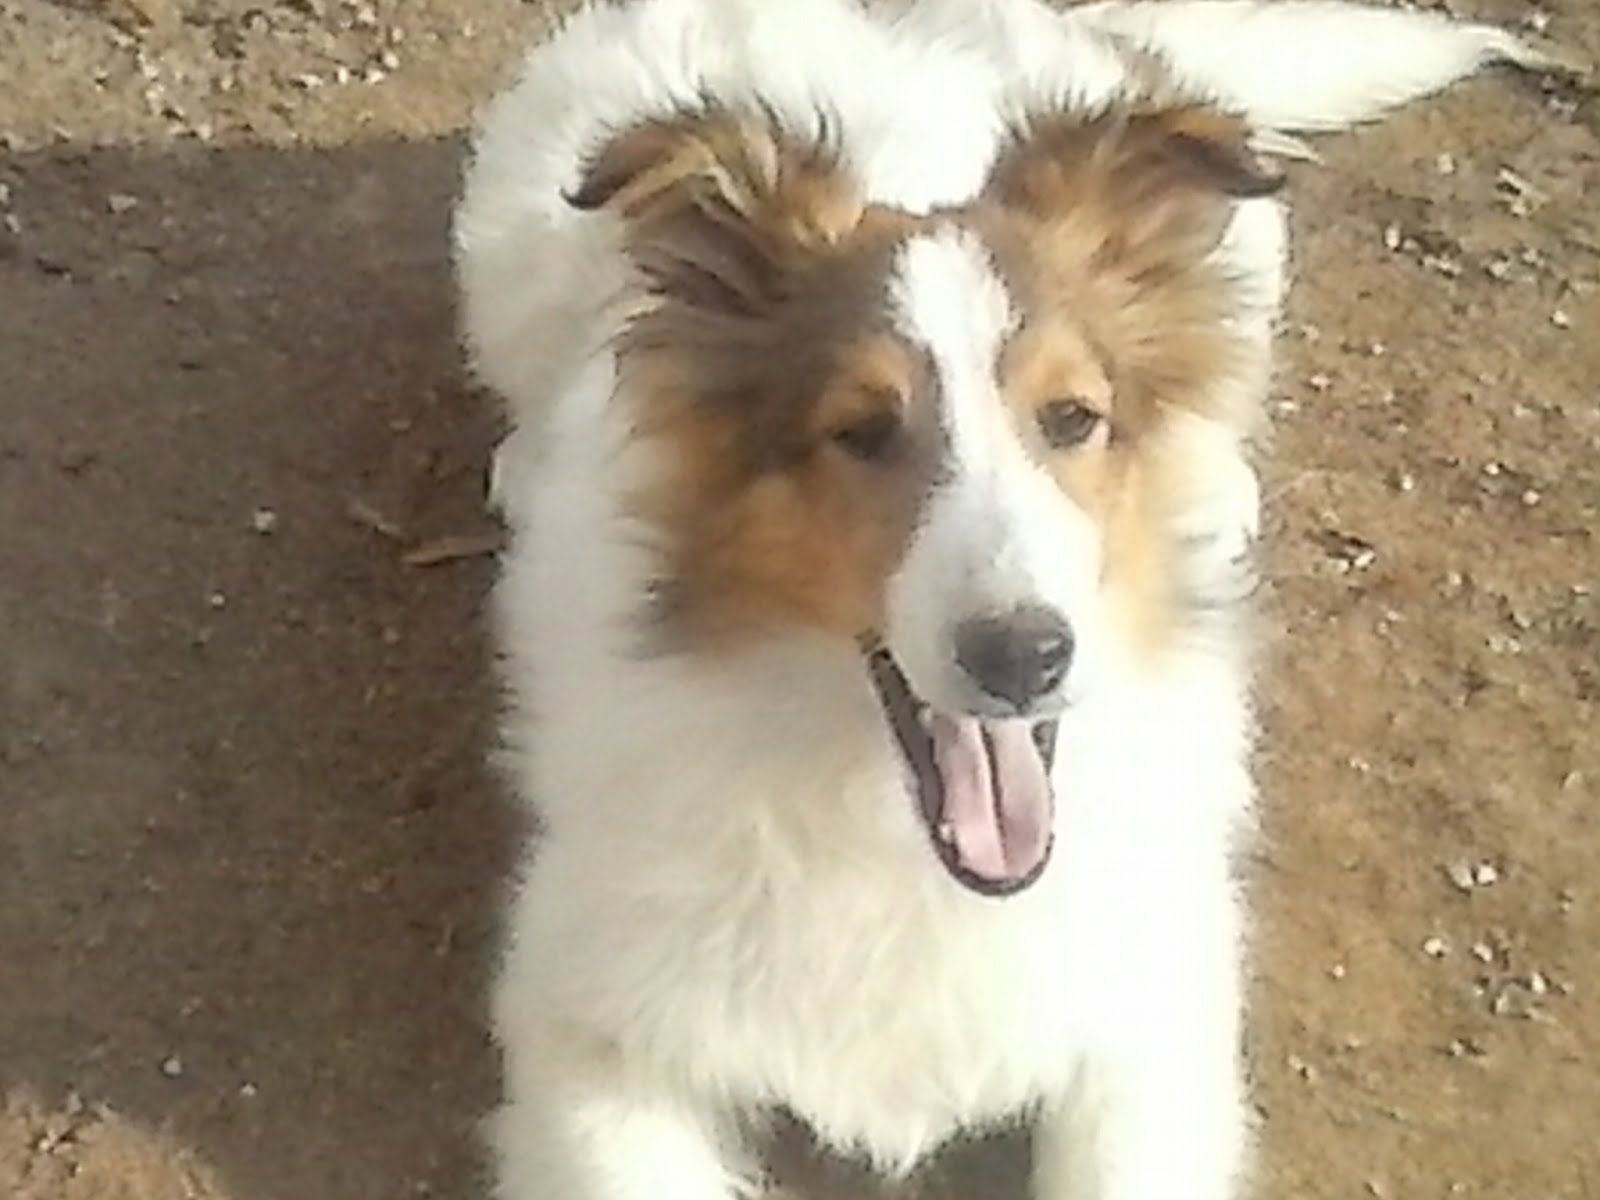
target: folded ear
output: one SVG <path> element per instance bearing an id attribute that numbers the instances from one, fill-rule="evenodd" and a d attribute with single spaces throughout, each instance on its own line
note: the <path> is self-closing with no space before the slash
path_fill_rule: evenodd
<path id="1" fill-rule="evenodd" d="M 699 306 L 737 312 L 750 312 L 778 298 L 783 274 L 806 254 L 817 252 L 845 237 L 860 221 L 864 207 L 858 190 L 844 172 L 823 131 L 804 139 L 784 130 L 774 115 L 736 113 L 721 107 L 643 122 L 612 137 L 587 164 L 578 186 L 566 199 L 579 210 L 611 209 L 627 222 L 627 248 L 661 294 Z"/>
<path id="2" fill-rule="evenodd" d="M 1125 249 L 1134 249 L 1158 238 L 1191 252 L 1208 252 L 1221 239 L 1236 200 L 1272 195 L 1284 185 L 1282 177 L 1268 172 L 1250 148 L 1250 128 L 1240 118 L 1200 104 L 1177 104 L 1117 110 L 1091 116 L 1053 112 L 1026 120 L 997 159 L 985 193 L 1005 206 L 1029 211 L 1044 219 L 1064 217 L 1074 209 L 1103 208 Z"/>

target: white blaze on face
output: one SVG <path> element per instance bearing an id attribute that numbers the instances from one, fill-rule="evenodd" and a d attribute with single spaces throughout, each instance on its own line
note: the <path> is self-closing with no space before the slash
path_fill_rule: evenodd
<path id="1" fill-rule="evenodd" d="M 999 358 L 1020 318 L 981 241 L 965 231 L 949 229 L 909 239 L 900 251 L 891 276 L 891 310 L 900 334 L 929 353 L 934 368 L 945 444 L 940 476 L 925 504 L 922 519 L 888 591 L 887 645 L 921 698 L 945 712 L 983 711 L 984 701 L 955 660 L 956 631 L 964 620 L 1005 617 L 1023 607 L 1041 607 L 1062 615 L 1074 628 L 1080 657 L 1088 653 L 1101 552 L 1097 527 L 1025 448 L 999 389 Z M 1066 694 L 1075 692 L 1076 666 L 1067 674 Z"/>

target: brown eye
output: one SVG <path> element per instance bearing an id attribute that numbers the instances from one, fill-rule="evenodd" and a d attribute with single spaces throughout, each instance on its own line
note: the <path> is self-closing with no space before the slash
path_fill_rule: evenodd
<path id="1" fill-rule="evenodd" d="M 899 416 L 895 412 L 881 411 L 857 420 L 834 431 L 831 436 L 835 444 L 846 453 L 862 462 L 881 463 L 891 457 L 899 443 L 901 424 Z"/>
<path id="2" fill-rule="evenodd" d="M 1038 427 L 1046 443 L 1053 449 L 1064 450 L 1080 445 L 1096 432 L 1104 419 L 1101 414 L 1080 401 L 1071 399 L 1052 400 L 1037 411 Z"/>

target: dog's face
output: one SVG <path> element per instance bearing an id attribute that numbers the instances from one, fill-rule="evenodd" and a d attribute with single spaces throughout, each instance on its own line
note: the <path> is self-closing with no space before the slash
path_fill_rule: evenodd
<path id="1" fill-rule="evenodd" d="M 1048 770 L 1056 716 L 1089 688 L 1111 645 L 1155 649 L 1181 618 L 1167 436 L 1182 413 L 1206 412 L 1237 365 L 1225 285 L 1210 260 L 1238 197 L 1270 190 L 1232 120 L 1202 109 L 1177 106 L 1089 118 L 1048 115 L 1019 130 L 999 155 L 983 193 L 965 206 L 921 217 L 870 205 L 825 148 L 789 139 L 773 122 L 714 111 L 643 126 L 614 139 L 592 164 L 572 202 L 623 216 L 627 248 L 649 285 L 621 348 L 622 373 L 642 437 L 661 440 L 666 471 L 639 511 L 664 540 L 659 616 L 668 635 L 701 647 L 800 626 L 860 642 L 949 867 L 980 890 L 1007 891 L 1037 876 L 1048 850 Z"/>

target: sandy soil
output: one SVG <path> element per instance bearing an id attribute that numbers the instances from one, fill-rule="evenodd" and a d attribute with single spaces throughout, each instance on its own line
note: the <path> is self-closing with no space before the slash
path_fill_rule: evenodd
<path id="1" fill-rule="evenodd" d="M 462 123 L 544 12 L 509 0 L 0 0 L 0 1075 L 0 1195 L 26 1200 L 364 1200 L 478 1195 L 472 1125 L 495 1087 L 481 1022 L 484 961 L 495 893 L 515 835 L 480 766 L 485 743 L 480 474 L 494 428 L 455 364 L 442 248 Z M 1265 1132 L 1264 1196 L 1540 1199 L 1600 1197 L 1600 550 L 1594 534 L 1600 497 L 1600 219 L 1600 101 L 1592 93 L 1495 78 L 1333 146 L 1326 168 L 1295 170 L 1302 268 L 1267 461 L 1271 498 L 1258 981 L 1253 1046 Z M 1012 1195 L 1016 1148 L 1002 1146 L 940 1190 L 967 1197 Z M 1600 58 L 1600 5 L 1564 0 L 1549 7 L 1549 33 Z M 1508 0 L 1471 11 L 1511 21 L 1530 14 Z M 848 1177 L 824 1171 L 815 1193 L 853 1193 Z"/>

